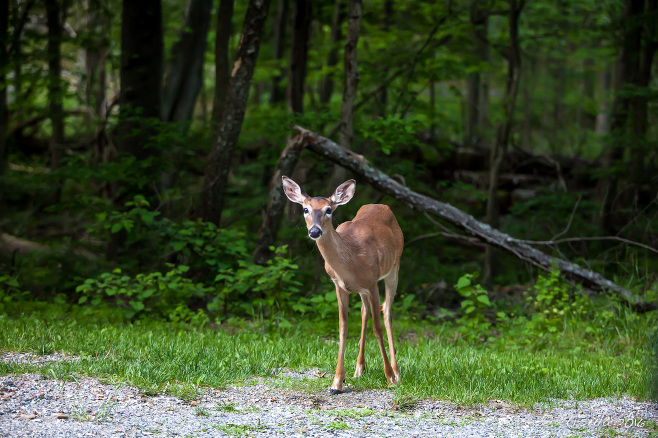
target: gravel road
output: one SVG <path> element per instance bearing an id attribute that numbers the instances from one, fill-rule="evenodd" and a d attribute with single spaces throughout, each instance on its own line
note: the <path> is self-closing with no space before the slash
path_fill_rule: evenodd
<path id="1" fill-rule="evenodd" d="M 657 436 L 658 404 L 635 401 L 629 398 L 580 401 L 560 401 L 531 410 L 516 407 L 508 403 L 497 401 L 471 408 L 461 407 L 444 401 L 424 400 L 402 412 L 395 408 L 392 391 L 353 391 L 332 397 L 325 391 L 314 394 L 281 388 L 273 379 L 256 379 L 245 386 L 230 387 L 222 390 L 206 389 L 192 402 L 165 395 L 144 396 L 138 389 L 119 384 L 104 384 L 93 378 L 81 377 L 75 382 L 48 379 L 36 374 L 0 376 L 0 437 L 127 437 L 160 436 L 209 437 L 225 436 L 278 437 L 282 436 L 309 437 L 552 437 Z M 66 355 L 34 356 L 27 354 L 1 353 L 0 361 L 27 361 L 33 363 L 77 359 Z M 294 378 L 318 378 L 316 369 L 301 373 L 282 370 L 280 376 Z"/>

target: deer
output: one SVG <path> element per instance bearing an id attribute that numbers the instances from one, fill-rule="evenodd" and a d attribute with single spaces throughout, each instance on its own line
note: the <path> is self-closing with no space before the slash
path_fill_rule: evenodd
<path id="1" fill-rule="evenodd" d="M 344 357 L 348 328 L 348 305 L 349 293 L 359 293 L 362 303 L 361 312 L 362 320 L 359 350 L 354 377 L 360 377 L 365 368 L 365 340 L 369 311 L 372 315 L 374 335 L 378 343 L 383 361 L 385 377 L 389 386 L 399 384 L 400 372 L 396 358 L 392 328 L 392 307 L 398 284 L 398 276 L 404 243 L 403 233 L 394 214 L 388 206 L 380 204 L 363 205 L 352 220 L 343 223 L 334 229 L 332 215 L 336 208 L 349 202 L 355 194 L 356 182 L 352 179 L 340 184 L 329 198 L 311 197 L 305 193 L 299 185 L 287 176 L 282 176 L 283 190 L 289 200 L 302 206 L 309 237 L 316 243 L 325 263 L 325 270 L 335 285 L 339 315 L 339 343 L 337 365 L 330 391 L 331 395 L 342 393 L 345 379 Z M 380 315 L 382 311 L 388 340 L 388 345 L 391 358 L 389 362 L 384 343 Z M 379 280 L 385 283 L 385 299 L 380 308 Z"/>

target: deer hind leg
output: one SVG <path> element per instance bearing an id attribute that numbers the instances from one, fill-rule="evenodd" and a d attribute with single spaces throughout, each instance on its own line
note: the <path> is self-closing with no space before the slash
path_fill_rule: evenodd
<path id="1" fill-rule="evenodd" d="M 373 319 L 373 332 L 379 346 L 383 361 L 386 378 L 389 385 L 396 384 L 395 376 L 387 355 L 383 339 L 383 334 L 379 312 L 380 306 L 379 290 L 376 283 L 370 290 L 370 308 Z"/>
<path id="2" fill-rule="evenodd" d="M 367 294 L 360 294 L 362 302 L 361 310 L 362 320 L 361 333 L 361 337 L 359 343 L 359 354 L 357 360 L 354 377 L 360 377 L 365 368 L 365 342 L 368 318 L 369 299 Z"/>
<path id="3" fill-rule="evenodd" d="M 338 357 L 334 380 L 330 388 L 330 392 L 333 394 L 337 394 L 342 393 L 342 385 L 345 378 L 344 359 L 346 341 L 348 330 L 348 305 L 349 299 L 348 292 L 342 289 L 336 285 L 336 290 L 339 314 L 339 348 Z"/>
<path id="4" fill-rule="evenodd" d="M 391 357 L 391 364 L 395 378 L 395 383 L 399 383 L 400 379 L 400 372 L 396 358 L 396 351 L 394 345 L 394 339 L 392 329 L 392 306 L 397 289 L 398 279 L 398 266 L 384 279 L 385 287 L 385 300 L 382 306 L 383 317 L 388 339 L 389 346 L 389 350 Z"/>

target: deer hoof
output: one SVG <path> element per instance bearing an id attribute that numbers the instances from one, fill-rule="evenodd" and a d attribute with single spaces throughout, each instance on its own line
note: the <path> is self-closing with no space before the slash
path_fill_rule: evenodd
<path id="1" fill-rule="evenodd" d="M 345 392 L 343 390 L 330 388 L 329 391 L 331 395 L 343 394 L 341 393 Z"/>

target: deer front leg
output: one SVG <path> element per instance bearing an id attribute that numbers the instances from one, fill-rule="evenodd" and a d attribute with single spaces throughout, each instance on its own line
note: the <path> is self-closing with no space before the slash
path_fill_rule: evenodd
<path id="1" fill-rule="evenodd" d="M 367 327 L 368 317 L 368 310 L 369 304 L 368 295 L 362 293 L 360 294 L 362 302 L 361 312 L 362 316 L 361 337 L 359 343 L 359 354 L 357 360 L 354 377 L 360 377 L 365 368 L 365 340 Z"/>
<path id="2" fill-rule="evenodd" d="M 348 330 L 348 292 L 336 285 L 336 289 L 339 314 L 339 348 L 337 365 L 333 382 L 330 388 L 331 394 L 337 394 L 342 393 L 342 385 L 345 378 L 344 359 L 345 349 Z"/>

